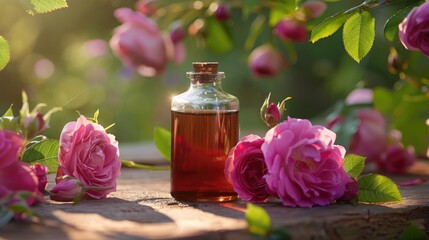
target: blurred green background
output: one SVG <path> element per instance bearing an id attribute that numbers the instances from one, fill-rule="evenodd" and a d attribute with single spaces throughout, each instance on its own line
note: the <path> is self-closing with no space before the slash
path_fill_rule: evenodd
<path id="1" fill-rule="evenodd" d="M 49 104 L 47 108 L 59 106 L 63 107 L 63 111 L 52 116 L 50 128 L 47 133 L 48 137 L 58 138 L 62 128 L 67 122 L 76 120 L 78 116 L 77 111 L 91 117 L 96 110 L 100 110 L 99 122 L 105 126 L 115 123 L 114 127 L 109 130 L 122 142 L 131 142 L 151 140 L 154 126 L 170 127 L 170 100 L 172 95 L 185 91 L 190 83 L 184 72 L 191 70 L 193 61 L 219 61 L 221 70 L 226 74 L 223 85 L 224 90 L 238 97 L 241 104 L 240 124 L 242 133 L 253 131 L 261 132 L 267 129 L 259 117 L 259 108 L 268 93 L 272 93 L 272 100 L 279 101 L 290 95 L 293 99 L 287 103 L 287 114 L 299 118 L 315 118 L 324 112 L 338 100 L 345 97 L 351 90 L 358 86 L 374 87 L 379 86 L 391 87 L 398 78 L 387 71 L 386 64 L 389 46 L 381 34 L 383 21 L 378 21 L 376 41 L 370 54 L 359 64 L 353 61 L 342 48 L 341 33 L 315 43 L 295 43 L 298 60 L 274 79 L 259 79 L 252 77 L 247 66 L 247 57 L 249 52 L 242 47 L 247 36 L 252 14 L 246 21 L 236 9 L 233 14 L 231 35 L 234 40 L 234 48 L 231 52 L 219 55 L 197 45 L 195 39 L 188 37 L 185 41 L 187 52 L 186 60 L 180 65 L 170 64 L 164 75 L 158 78 L 145 78 L 123 69 L 120 60 L 113 55 L 108 44 L 112 30 L 120 24 L 113 16 L 114 9 L 121 7 L 134 7 L 135 1 L 105 0 L 70 0 L 68 8 L 49 13 L 32 16 L 15 0 L 0 0 L 0 33 L 10 42 L 12 60 L 0 74 L 0 112 L 4 112 L 13 103 L 13 108 L 17 112 L 21 105 L 21 91 L 24 90 L 28 93 L 31 106 L 41 102 Z M 346 3 L 330 4 L 326 16 L 334 13 Z M 391 14 L 387 8 L 373 13 L 382 17 Z M 261 36 L 256 44 L 262 44 L 265 39 Z"/>

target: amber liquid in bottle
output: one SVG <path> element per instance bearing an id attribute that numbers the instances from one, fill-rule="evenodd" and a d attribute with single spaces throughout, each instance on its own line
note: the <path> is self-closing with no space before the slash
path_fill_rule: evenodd
<path id="1" fill-rule="evenodd" d="M 172 111 L 172 155 L 171 194 L 176 200 L 191 201 L 201 201 L 218 202 L 235 200 L 237 196 L 231 184 L 227 182 L 224 174 L 225 164 L 229 149 L 233 147 L 237 144 L 239 136 L 238 127 L 238 111 L 214 111 L 182 112 Z"/>

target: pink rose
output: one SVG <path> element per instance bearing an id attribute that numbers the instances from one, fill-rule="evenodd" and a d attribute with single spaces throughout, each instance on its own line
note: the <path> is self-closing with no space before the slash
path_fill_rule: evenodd
<path id="1" fill-rule="evenodd" d="M 48 172 L 48 168 L 45 166 L 41 165 L 38 163 L 37 163 L 30 167 L 38 178 L 38 189 L 41 195 L 43 196 L 44 194 L 44 192 L 48 184 L 47 174 Z"/>
<path id="2" fill-rule="evenodd" d="M 264 176 L 267 172 L 263 154 L 260 148 L 264 141 L 263 139 L 256 135 L 249 135 L 240 140 L 240 141 L 233 149 L 232 148 L 226 161 L 225 174 L 227 179 L 233 186 L 234 190 L 242 200 L 253 202 L 265 202 L 271 195 L 267 188 Z"/>
<path id="3" fill-rule="evenodd" d="M 118 143 L 113 135 L 106 133 L 104 128 L 100 125 L 95 123 L 89 122 L 84 116 L 80 116 L 76 122 L 71 122 L 65 125 L 61 133 L 60 139 L 59 160 L 59 169 L 57 173 L 57 184 L 61 181 L 60 177 L 67 175 L 72 176 L 80 180 L 84 186 L 105 187 L 112 187 L 102 191 L 88 191 L 86 194 L 87 197 L 97 199 L 105 198 L 107 194 L 116 190 L 116 180 L 120 174 L 121 163 L 119 159 L 119 154 Z"/>
<path id="4" fill-rule="evenodd" d="M 19 135 L 16 132 L 8 130 L 0 130 L 0 169 L 4 168 L 12 164 L 17 161 L 20 155 L 20 152 L 24 145 L 24 139 Z"/>
<path id="5" fill-rule="evenodd" d="M 380 155 L 379 159 L 377 159 L 377 166 L 380 170 L 395 174 L 405 173 L 406 171 L 416 160 L 415 152 L 413 147 L 404 148 L 402 145 L 393 145 L 386 148 Z"/>
<path id="6" fill-rule="evenodd" d="M 255 76 L 260 77 L 272 77 L 276 75 L 281 72 L 284 67 L 288 66 L 282 55 L 271 46 L 267 44 L 265 44 L 254 49 L 249 56 L 248 64 L 251 71 Z"/>
<path id="7" fill-rule="evenodd" d="M 113 36 L 110 41 L 110 45 L 115 54 L 119 56 L 127 67 L 137 70 L 142 76 L 151 76 L 160 75 L 164 70 L 167 64 L 167 52 L 164 40 L 156 24 L 140 12 L 134 12 L 127 8 L 122 8 L 115 10 L 115 17 L 123 24 L 115 29 Z"/>
<path id="8" fill-rule="evenodd" d="M 342 146 L 333 145 L 336 137 L 335 133 L 322 126 L 313 125 L 307 120 L 288 118 L 288 119 L 269 130 L 265 136 L 265 141 L 262 145 L 261 149 L 265 158 L 268 172 L 265 178 L 268 186 L 271 192 L 275 192 L 282 201 L 285 206 L 298 207 L 311 207 L 315 205 L 324 206 L 329 204 L 343 196 L 345 190 L 345 186 L 349 178 L 343 167 L 344 156 L 346 151 Z"/>
<path id="9" fill-rule="evenodd" d="M 140 12 L 147 16 L 151 16 L 156 14 L 156 12 L 158 9 L 158 5 L 156 0 L 140 0 L 135 4 L 135 8 Z"/>
<path id="10" fill-rule="evenodd" d="M 370 108 L 364 108 L 356 111 L 356 115 L 359 120 L 359 123 L 356 131 L 351 140 L 348 152 L 367 157 L 368 162 L 375 161 L 380 153 L 385 149 L 386 145 L 387 134 L 386 127 L 386 123 L 384 118 L 381 113 L 374 109 Z"/>
<path id="11" fill-rule="evenodd" d="M 68 202 L 72 201 L 83 192 L 83 185 L 78 179 L 70 177 L 71 178 L 65 178 L 63 179 L 56 185 L 54 187 L 50 192 L 53 194 L 50 198 L 55 201 Z"/>
<path id="12" fill-rule="evenodd" d="M 305 24 L 302 24 L 293 19 L 284 18 L 278 22 L 273 31 L 279 38 L 286 41 L 303 42 L 307 41 L 308 40 L 308 36 L 307 31 Z"/>
<path id="13" fill-rule="evenodd" d="M 7 193 L 14 193 L 20 191 L 26 191 L 30 192 L 34 194 L 38 194 L 38 185 L 39 185 L 37 176 L 27 163 L 20 161 L 15 160 L 14 162 L 6 167 L 0 169 L 0 189 L 2 189 L 0 192 L 0 198 L 4 197 Z M 26 202 L 29 206 L 35 203 L 39 203 L 37 199 L 32 197 L 26 198 Z"/>
<path id="14" fill-rule="evenodd" d="M 399 25 L 399 30 L 398 34 L 401 42 L 406 49 L 413 50 L 421 51 L 425 55 L 429 57 L 429 38 L 427 37 L 429 33 L 429 2 L 426 2 L 421 5 L 411 10 L 405 19 Z"/>

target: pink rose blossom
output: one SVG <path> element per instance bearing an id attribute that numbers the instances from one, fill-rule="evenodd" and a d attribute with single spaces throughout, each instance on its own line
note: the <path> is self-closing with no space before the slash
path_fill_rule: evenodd
<path id="1" fill-rule="evenodd" d="M 427 37 L 429 33 L 429 2 L 426 2 L 421 5 L 411 10 L 411 11 L 403 21 L 399 25 L 399 30 L 398 34 L 401 42 L 406 49 L 413 50 L 421 51 L 425 55 L 429 57 L 429 38 Z"/>
<path id="2" fill-rule="evenodd" d="M 119 56 L 127 67 L 137 70 L 142 76 L 151 76 L 160 75 L 164 70 L 167 64 L 167 50 L 165 44 L 164 39 L 155 23 L 140 12 L 134 12 L 127 8 L 122 8 L 115 10 L 115 17 L 123 24 L 115 29 L 113 36 L 110 41 L 110 45 L 115 54 Z"/>
<path id="3" fill-rule="evenodd" d="M 34 194 L 38 194 L 38 187 L 39 185 L 37 176 L 27 163 L 20 161 L 15 161 L 6 167 L 0 169 L 0 190 L 0 198 L 4 197 L 7 193 L 14 193 L 20 191 L 26 191 L 30 192 Z M 26 199 L 26 203 L 30 206 L 38 202 L 37 197 L 30 197 Z"/>
<path id="4" fill-rule="evenodd" d="M 60 165 L 57 174 L 57 183 L 61 181 L 60 177 L 67 175 L 74 177 L 80 180 L 84 186 L 105 187 L 112 187 L 102 191 L 87 191 L 86 197 L 98 199 L 105 198 L 107 194 L 116 190 L 116 180 L 120 174 L 121 163 L 119 159 L 119 154 L 118 143 L 113 135 L 106 133 L 104 128 L 98 124 L 89 122 L 84 116 L 80 116 L 76 122 L 71 122 L 65 125 L 61 133 L 60 139 L 59 160 Z"/>
<path id="5" fill-rule="evenodd" d="M 171 27 L 169 35 L 170 37 L 170 41 L 166 41 L 167 51 L 169 61 L 170 60 L 177 64 L 179 64 L 183 62 L 185 58 L 186 54 L 185 46 L 184 45 L 182 41 L 185 38 L 186 34 L 181 24 L 177 22 L 175 22 Z"/>
<path id="6" fill-rule="evenodd" d="M 302 24 L 293 19 L 284 18 L 278 22 L 273 31 L 279 38 L 286 41 L 303 42 L 307 41 L 308 40 L 308 36 L 307 31 L 305 24 Z"/>
<path id="7" fill-rule="evenodd" d="M 376 163 L 379 169 L 390 173 L 397 174 L 405 173 L 406 171 L 416 160 L 414 149 L 412 146 L 405 148 L 401 145 L 393 145 L 386 148 L 381 154 L 379 158 Z"/>
<path id="8" fill-rule="evenodd" d="M 54 187 L 50 192 L 53 194 L 50 198 L 55 201 L 68 202 L 72 201 L 83 192 L 83 185 L 79 179 L 74 178 L 70 177 L 72 178 L 67 178 L 63 179 L 56 185 Z"/>
<path id="9" fill-rule="evenodd" d="M 356 131 L 351 140 L 348 152 L 367 157 L 368 162 L 374 161 L 377 159 L 379 154 L 385 149 L 386 145 L 387 133 L 386 128 L 387 128 L 385 120 L 381 113 L 374 109 L 370 108 L 363 108 L 356 111 L 356 115 L 359 120 L 359 123 Z"/>
<path id="10" fill-rule="evenodd" d="M 37 163 L 32 166 L 31 167 L 31 168 L 37 177 L 38 179 L 38 191 L 39 191 L 42 196 L 48 184 L 47 176 L 48 170 L 49 169 L 45 166 L 41 165 L 38 163 Z"/>
<path id="11" fill-rule="evenodd" d="M 265 202 L 271 195 L 267 188 L 265 179 L 263 178 L 267 171 L 263 154 L 260 148 L 264 140 L 256 135 L 249 135 L 240 140 L 240 141 L 233 149 L 232 148 L 226 161 L 225 171 L 225 175 L 227 179 L 233 186 L 235 192 L 237 192 L 240 198 L 246 201 L 255 202 Z"/>
<path id="12" fill-rule="evenodd" d="M 250 54 L 248 64 L 251 71 L 255 76 L 260 77 L 272 77 L 276 75 L 281 72 L 283 68 L 287 67 L 287 63 L 281 54 L 272 47 L 272 46 L 265 44 L 254 49 Z"/>
<path id="13" fill-rule="evenodd" d="M 344 156 L 346 151 L 342 146 L 333 145 L 336 137 L 335 133 L 322 126 L 313 125 L 307 120 L 288 118 L 288 119 L 269 130 L 265 136 L 265 141 L 262 145 L 261 149 L 265 158 L 268 172 L 265 178 L 270 191 L 276 193 L 278 197 L 282 200 L 283 205 L 294 207 L 311 207 L 316 205 L 323 206 L 327 205 L 340 198 L 344 193 L 346 184 L 349 178 L 343 167 Z"/>
<path id="14" fill-rule="evenodd" d="M 4 168 L 12 164 L 18 160 L 20 153 L 20 152 L 24 145 L 24 139 L 19 135 L 16 132 L 8 130 L 0 130 L 0 169 Z"/>

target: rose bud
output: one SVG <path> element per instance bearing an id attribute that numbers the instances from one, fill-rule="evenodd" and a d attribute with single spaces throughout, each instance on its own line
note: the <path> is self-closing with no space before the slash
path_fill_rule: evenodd
<path id="1" fill-rule="evenodd" d="M 285 111 L 285 102 L 290 99 L 292 98 L 288 97 L 278 104 L 273 103 L 275 102 L 269 103 L 270 93 L 267 98 L 265 100 L 260 110 L 261 117 L 268 127 L 273 127 L 279 123 L 280 122 L 282 113 Z"/>
<path id="2" fill-rule="evenodd" d="M 77 197 L 83 192 L 83 186 L 82 182 L 78 179 L 71 177 L 67 176 L 63 176 L 61 181 L 57 183 L 51 191 L 50 191 L 53 195 L 49 197 L 53 200 L 64 202 L 68 202 L 72 201 Z"/>
<path id="3" fill-rule="evenodd" d="M 32 138 L 42 133 L 46 130 L 46 126 L 45 121 L 42 114 L 40 112 L 36 112 L 38 113 L 34 115 L 35 114 L 30 115 L 25 118 L 22 126 L 27 132 L 27 138 Z"/>
<path id="4" fill-rule="evenodd" d="M 255 76 L 260 77 L 272 77 L 280 73 L 281 70 L 287 66 L 287 63 L 281 54 L 277 51 L 270 45 L 266 44 L 258 47 L 254 49 L 251 53 L 249 57 L 248 64 L 251 71 Z"/>
<path id="5" fill-rule="evenodd" d="M 347 182 L 345 186 L 345 190 L 343 196 L 339 199 L 340 201 L 349 202 L 353 201 L 356 197 L 357 197 L 359 188 L 358 185 L 357 181 L 353 178 L 350 178 L 348 182 Z"/>
<path id="6" fill-rule="evenodd" d="M 287 41 L 300 42 L 304 42 L 308 40 L 308 36 L 306 27 L 305 25 L 300 23 L 293 19 L 285 18 L 281 19 L 274 28 L 274 34 L 278 36 L 281 39 Z"/>
<path id="7" fill-rule="evenodd" d="M 41 165 L 38 163 L 35 164 L 30 167 L 33 170 L 37 177 L 39 182 L 38 189 L 42 196 L 48 184 L 47 176 L 48 170 L 49 169 L 45 166 Z"/>
<path id="8" fill-rule="evenodd" d="M 387 148 L 380 156 L 376 161 L 378 169 L 389 173 L 398 174 L 405 173 L 406 171 L 416 160 L 415 152 L 412 146 L 405 148 L 401 145 L 392 145 Z"/>
<path id="9" fill-rule="evenodd" d="M 428 37 L 429 31 L 429 2 L 425 2 L 418 7 L 412 9 L 404 20 L 398 26 L 399 30 L 398 32 L 400 40 L 402 44 L 406 49 L 411 50 L 421 51 L 425 55 L 429 57 L 429 41 Z"/>
<path id="10" fill-rule="evenodd" d="M 140 12 L 147 16 L 151 16 L 155 14 L 156 12 L 158 7 L 156 1 L 154 0 L 140 0 L 135 4 L 135 8 Z"/>
<path id="11" fill-rule="evenodd" d="M 139 12 L 134 12 L 130 9 L 124 8 L 115 10 L 115 17 L 123 24 L 115 29 L 112 37 L 110 41 L 110 45 L 113 51 L 122 61 L 128 68 L 134 69 L 143 76 L 149 77 L 159 75 L 163 72 L 167 64 L 167 51 L 163 36 L 161 34 L 156 23 Z"/>
<path id="12" fill-rule="evenodd" d="M 229 6 L 226 4 L 220 4 L 217 8 L 214 13 L 215 18 L 219 21 L 225 21 L 229 19 L 230 17 Z"/>
<path id="13" fill-rule="evenodd" d="M 322 1 L 308 1 L 304 3 L 303 3 L 301 7 L 304 11 L 308 19 L 316 18 L 322 15 L 325 11 L 327 7 L 325 3 Z"/>

